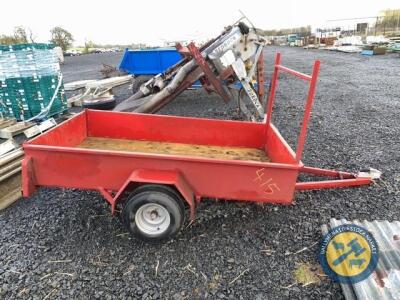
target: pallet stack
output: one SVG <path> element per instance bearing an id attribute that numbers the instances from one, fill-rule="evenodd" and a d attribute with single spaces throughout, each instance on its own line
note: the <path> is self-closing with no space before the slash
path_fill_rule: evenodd
<path id="1" fill-rule="evenodd" d="M 5 208 L 17 200 L 21 197 L 21 164 L 24 154 L 23 150 L 20 148 L 0 156 L 0 210 Z"/>
<path id="2" fill-rule="evenodd" d="M 44 44 L 20 44 L 16 45 L 4 46 L 0 45 L 0 116 L 5 117 L 12 117 L 18 120 L 25 120 L 35 116 L 45 109 L 55 93 L 55 99 L 48 115 L 51 116 L 59 114 L 67 110 L 67 101 L 62 83 L 56 94 L 56 92 L 60 77 L 60 69 L 57 56 L 52 45 Z"/>
<path id="3" fill-rule="evenodd" d="M 18 122 L 17 123 L 15 119 L 5 118 L 6 119 L 0 118 L 0 139 L 10 139 L 14 137 L 16 135 L 20 134 L 27 129 L 35 125 L 31 122 Z"/>

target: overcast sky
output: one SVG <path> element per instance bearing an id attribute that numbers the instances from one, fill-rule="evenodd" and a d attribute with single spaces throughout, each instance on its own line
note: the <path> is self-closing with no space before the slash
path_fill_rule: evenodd
<path id="1" fill-rule="evenodd" d="M 22 0 L 18 1 L 1 1 L 0 33 L 12 33 L 14 27 L 21 25 L 30 28 L 35 34 L 38 42 L 47 42 L 49 38 L 49 30 L 55 26 L 63 27 L 72 33 L 75 39 L 75 45 L 82 45 L 86 39 L 99 43 L 123 44 L 138 43 L 162 44 L 166 40 L 206 39 L 219 33 L 223 27 L 232 23 L 240 17 L 239 8 L 253 21 L 256 27 L 267 29 L 275 29 L 309 25 L 321 27 L 333 25 L 326 20 L 375 16 L 382 10 L 400 8 L 400 0 L 337 0 L 333 1 L 289 0 L 268 1 L 234 0 L 213 0 L 187 1 L 170 0 L 132 1 L 115 0 L 111 1 L 67 0 L 43 0 L 37 1 Z"/>

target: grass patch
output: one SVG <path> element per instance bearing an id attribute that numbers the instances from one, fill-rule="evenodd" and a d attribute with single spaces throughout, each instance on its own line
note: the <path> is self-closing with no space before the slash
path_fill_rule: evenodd
<path id="1" fill-rule="evenodd" d="M 322 281 L 320 277 L 324 276 L 324 274 L 320 266 L 318 265 L 313 265 L 309 263 L 303 262 L 301 262 L 297 264 L 296 268 L 293 273 L 296 283 L 305 286 L 312 284 L 318 284 Z"/>

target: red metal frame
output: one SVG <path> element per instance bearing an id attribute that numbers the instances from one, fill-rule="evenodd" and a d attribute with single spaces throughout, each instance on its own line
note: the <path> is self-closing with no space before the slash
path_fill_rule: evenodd
<path id="1" fill-rule="evenodd" d="M 188 57 L 190 56 L 190 52 L 188 48 L 184 46 L 180 43 L 179 42 L 175 44 L 175 47 L 178 52 L 184 57 Z"/>
<path id="2" fill-rule="evenodd" d="M 273 107 L 275 100 L 276 92 L 278 85 L 279 73 L 282 72 L 287 73 L 305 81 L 309 82 L 309 87 L 303 118 L 296 149 L 296 162 L 300 164 L 306 139 L 308 126 L 312 109 L 320 66 L 320 61 L 316 60 L 313 67 L 312 74 L 309 75 L 302 73 L 281 65 L 281 53 L 276 53 L 274 70 L 271 83 L 268 103 L 267 108 L 267 131 L 272 123 L 272 117 Z M 368 184 L 372 182 L 372 178 L 363 178 L 351 173 L 302 166 L 299 172 L 320 176 L 324 176 L 338 178 L 335 180 L 329 180 L 310 182 L 300 182 L 296 183 L 295 188 L 298 190 L 321 189 L 340 187 L 355 186 Z"/>
<path id="3" fill-rule="evenodd" d="M 173 185 L 184 195 L 183 190 L 187 191 L 184 197 L 191 208 L 191 216 L 194 217 L 194 205 L 190 202 L 204 198 L 218 198 L 287 204 L 292 202 L 299 166 L 295 160 L 294 153 L 286 143 L 273 125 L 267 134 L 265 123 L 260 123 L 204 119 L 131 113 L 123 113 L 87 110 L 23 145 L 25 153 L 22 176 L 23 180 L 23 196 L 29 196 L 40 186 L 66 187 L 98 190 L 114 208 L 126 187 L 132 183 L 149 182 Z M 256 148 L 265 150 L 273 162 L 246 161 L 217 159 L 203 157 L 87 149 L 76 147 L 88 136 L 121 139 L 151 140 L 193 144 Z M 137 171 L 152 173 L 153 180 L 144 179 L 135 175 Z M 171 181 L 166 179 L 165 172 L 169 174 L 173 173 L 184 180 Z"/>
<path id="4" fill-rule="evenodd" d="M 276 91 L 278 85 L 279 71 L 285 72 L 299 78 L 304 80 L 310 82 L 309 90 L 308 92 L 305 110 L 304 111 L 303 119 L 301 128 L 296 149 L 296 161 L 299 162 L 301 161 L 303 151 L 307 132 L 308 125 L 314 100 L 315 91 L 320 65 L 320 60 L 315 61 L 312 74 L 311 76 L 304 74 L 281 65 L 281 57 L 280 53 L 277 53 L 275 61 L 274 71 L 272 79 L 269 97 L 267 112 L 267 122 L 269 127 L 272 123 L 272 117 L 273 107 L 275 99 Z"/>
<path id="5" fill-rule="evenodd" d="M 204 119 L 142 114 L 86 110 L 38 137 L 24 143 L 25 156 L 22 165 L 22 180 L 23 196 L 30 196 L 39 186 L 65 187 L 98 190 L 110 204 L 113 212 L 123 192 L 139 184 L 152 183 L 171 185 L 177 189 L 190 206 L 191 218 L 194 219 L 195 205 L 203 198 L 217 198 L 286 204 L 291 204 L 295 190 L 318 189 L 369 184 L 372 179 L 358 177 L 351 173 L 307 167 L 301 162 L 301 158 L 313 101 L 319 66 L 318 60 L 314 65 L 312 76 L 303 74 L 280 65 L 280 55 L 277 55 L 267 109 L 266 122 L 260 123 Z M 131 152 L 112 150 L 85 149 L 77 146 L 88 137 L 105 137 L 113 139 L 163 141 L 177 143 L 263 149 L 272 161 L 266 162 L 247 160 L 229 160 L 195 156 L 160 154 L 141 152 Z M 310 85 L 301 130 L 299 135 L 296 153 L 290 147 L 271 122 L 279 71 L 288 73 L 308 81 Z M 337 179 L 312 182 L 296 182 L 300 172 L 317 175 L 332 177 Z"/>
<path id="6" fill-rule="evenodd" d="M 190 209 L 190 217 L 192 220 L 195 216 L 195 205 L 194 196 L 193 192 L 185 180 L 178 172 L 174 171 L 160 171 L 144 170 L 138 169 L 133 171 L 120 189 L 113 195 L 112 190 L 111 192 L 102 187 L 97 188 L 99 191 L 111 206 L 111 213 L 114 214 L 116 205 L 122 194 L 125 191 L 133 188 L 132 183 L 135 185 L 140 184 L 147 184 L 151 183 L 156 184 L 161 184 L 168 185 L 176 187 L 179 192 L 183 197 L 188 204 Z"/>
<path id="7" fill-rule="evenodd" d="M 225 80 L 234 73 L 232 67 L 228 67 L 220 74 L 216 76 L 204 58 L 201 53 L 201 49 L 204 49 L 204 46 L 199 49 L 195 45 L 192 41 L 187 47 L 179 43 L 176 44 L 175 47 L 180 54 L 185 58 L 193 58 L 196 62 L 198 66 L 204 74 L 199 80 L 205 90 L 209 93 L 213 91 L 219 94 L 225 102 L 231 101 L 231 96 L 229 90 L 226 86 L 222 81 Z M 261 102 L 264 97 L 265 93 L 264 80 L 264 66 L 263 53 L 262 51 L 257 63 L 257 67 L 258 95 Z M 179 91 L 183 91 L 180 88 Z M 152 112 L 157 111 L 153 110 Z"/>
<path id="8" fill-rule="evenodd" d="M 314 175 L 319 176 L 324 176 L 328 177 L 337 178 L 336 180 L 313 181 L 311 182 L 297 182 L 295 186 L 296 190 L 305 190 L 322 189 L 335 188 L 355 186 L 366 185 L 371 183 L 373 179 L 369 178 L 357 177 L 357 175 L 351 173 L 324 169 L 308 167 L 302 167 L 300 170 L 301 173 L 305 173 Z"/>
<path id="9" fill-rule="evenodd" d="M 224 87 L 220 80 L 216 77 L 206 61 L 199 50 L 194 44 L 192 41 L 188 46 L 189 51 L 196 61 L 199 67 L 201 68 L 205 75 L 207 79 L 215 90 L 223 99 L 226 102 L 230 101 L 230 96 L 224 88 Z"/>

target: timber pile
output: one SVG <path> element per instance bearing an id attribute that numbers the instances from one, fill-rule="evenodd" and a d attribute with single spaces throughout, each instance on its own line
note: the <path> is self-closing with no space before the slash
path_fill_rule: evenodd
<path id="1" fill-rule="evenodd" d="M 10 139 L 15 136 L 20 134 L 25 130 L 35 125 L 33 122 L 23 122 L 23 121 L 16 123 L 16 121 L 11 119 L 1 119 L 0 122 L 0 138 L 6 139 Z"/>
<path id="2" fill-rule="evenodd" d="M 23 150 L 20 148 L 15 150 L 4 155 L 0 156 L 0 210 L 6 208 L 21 197 L 21 164 L 24 154 Z"/>
<path id="3" fill-rule="evenodd" d="M 15 124 L 16 122 L 16 120 L 14 119 L 4 118 L 0 118 L 0 129 L 8 127 Z"/>

